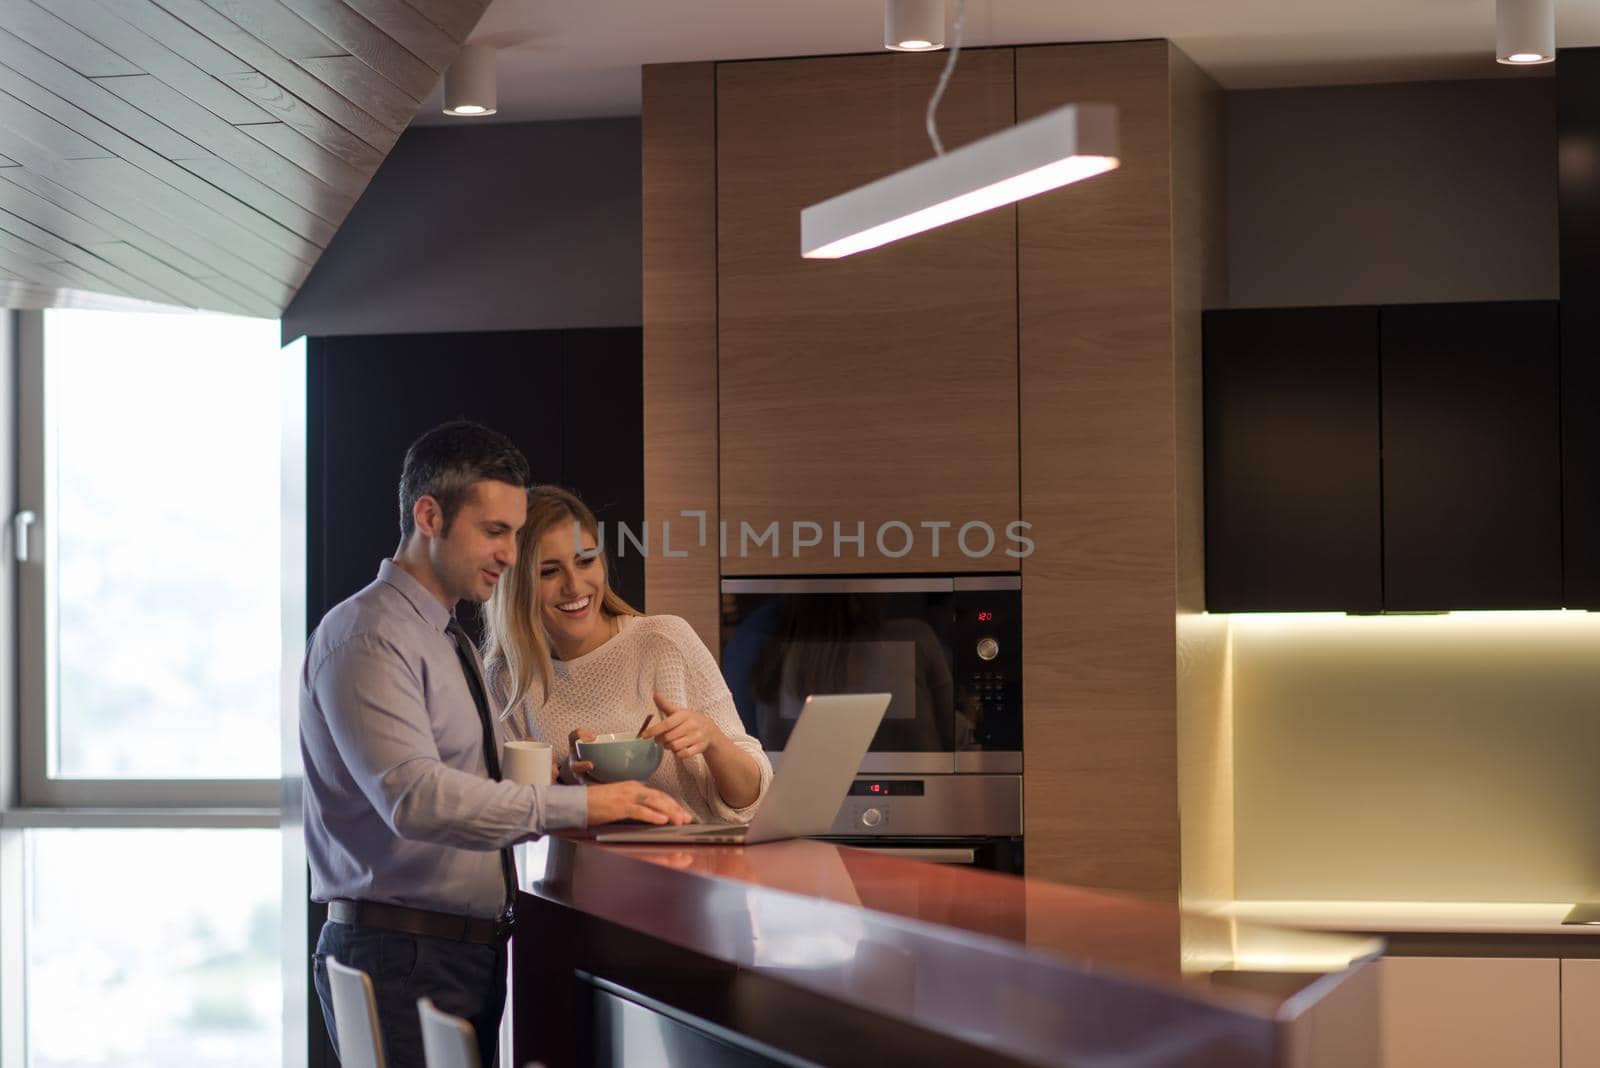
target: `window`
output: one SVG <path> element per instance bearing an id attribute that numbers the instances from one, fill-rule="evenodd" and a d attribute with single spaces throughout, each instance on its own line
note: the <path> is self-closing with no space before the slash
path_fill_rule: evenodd
<path id="1" fill-rule="evenodd" d="M 282 998 L 278 832 L 271 830 L 83 830 L 32 829 L 23 832 L 26 924 L 26 1023 L 28 1068 L 165 1068 L 176 1065 L 228 1068 L 278 1068 L 282 1063 Z"/>
<path id="2" fill-rule="evenodd" d="M 297 360 L 279 354 L 276 322 L 210 315 L 59 310 L 44 313 L 37 339 L 24 330 L 21 348 L 22 496 L 42 502 L 21 573 L 22 785 L 25 804 L 275 805 L 281 746 L 278 725 L 286 644 L 298 658 L 301 643 L 284 639 L 285 580 L 303 585 L 303 573 L 284 573 L 285 521 L 282 481 L 285 448 L 303 436 L 303 417 L 284 419 L 299 386 L 284 373 Z M 296 548 L 304 540 L 297 526 L 289 527 Z M 26 420 L 31 400 L 41 417 Z"/>
<path id="3" fill-rule="evenodd" d="M 294 687 L 304 643 L 304 346 L 280 349 L 277 322 L 204 314 L 53 310 L 16 314 L 17 505 L 33 522 L 13 525 L 9 550 L 25 549 L 17 568 L 15 722 L 0 718 L 17 758 L 17 808 L 0 811 L 0 1068 L 125 1068 L 174 1064 L 276 1067 L 283 1063 L 285 951 L 283 897 L 286 846 L 277 808 L 285 760 L 293 770 Z"/>

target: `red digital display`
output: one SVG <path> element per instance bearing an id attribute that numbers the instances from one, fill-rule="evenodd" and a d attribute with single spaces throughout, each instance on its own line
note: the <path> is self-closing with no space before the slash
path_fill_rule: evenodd
<path id="1" fill-rule="evenodd" d="M 876 783 L 872 783 L 869 788 L 872 793 L 881 793 L 883 788 L 882 788 L 881 784 Z"/>
<path id="2" fill-rule="evenodd" d="M 994 618 L 994 613 L 991 611 L 981 611 L 977 613 L 977 620 L 980 622 L 992 622 Z"/>

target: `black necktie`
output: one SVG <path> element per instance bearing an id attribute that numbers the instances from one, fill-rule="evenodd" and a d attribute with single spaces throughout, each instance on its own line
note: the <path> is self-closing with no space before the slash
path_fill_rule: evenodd
<path id="1" fill-rule="evenodd" d="M 490 777 L 497 781 L 502 779 L 501 769 L 489 705 L 474 653 L 469 648 L 470 639 L 453 617 L 447 627 L 447 632 L 453 641 L 470 691 L 477 709 L 483 733 L 483 746 L 486 766 Z M 507 847 L 500 850 L 500 858 L 505 891 L 504 912 L 509 912 L 516 899 L 515 869 L 511 849 Z"/>

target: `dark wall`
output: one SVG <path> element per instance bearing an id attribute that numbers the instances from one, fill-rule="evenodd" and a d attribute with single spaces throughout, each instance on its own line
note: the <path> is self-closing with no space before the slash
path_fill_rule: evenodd
<path id="1" fill-rule="evenodd" d="M 642 252 L 639 119 L 624 118 L 562 122 L 412 127 L 400 139 L 283 316 L 283 337 L 632 326 L 641 325 Z"/>
<path id="2" fill-rule="evenodd" d="M 1550 77 L 1230 92 L 1227 99 L 1227 246 L 1229 299 L 1232 308 L 1552 299 L 1558 295 L 1555 87 Z"/>
<path id="3" fill-rule="evenodd" d="M 452 418 L 471 418 L 505 432 L 528 456 L 534 481 L 567 485 L 589 504 L 608 533 L 612 584 L 634 606 L 643 607 L 643 559 L 637 554 L 619 556 L 614 541 L 617 522 L 639 531 L 643 521 L 641 338 L 638 327 L 588 330 L 459 333 L 448 335 L 379 335 L 311 338 L 308 348 L 308 498 L 307 589 L 308 626 L 315 626 L 326 611 L 373 580 L 380 560 L 393 554 L 399 537 L 396 487 L 406 447 L 422 432 Z M 473 629 L 476 612 L 466 612 L 462 621 Z"/>

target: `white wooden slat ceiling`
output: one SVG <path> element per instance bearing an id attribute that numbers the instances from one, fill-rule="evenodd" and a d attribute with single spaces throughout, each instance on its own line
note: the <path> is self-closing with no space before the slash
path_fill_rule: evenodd
<path id="1" fill-rule="evenodd" d="M 0 306 L 27 307 L 133 300 L 268 317 L 282 312 L 381 162 L 481 16 L 486 0 L 0 0 Z"/>

